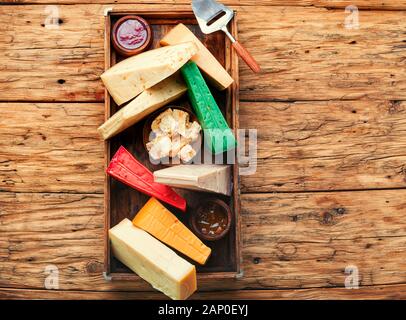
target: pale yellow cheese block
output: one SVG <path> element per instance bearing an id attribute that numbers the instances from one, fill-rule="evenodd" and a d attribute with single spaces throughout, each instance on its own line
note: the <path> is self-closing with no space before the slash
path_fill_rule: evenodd
<path id="1" fill-rule="evenodd" d="M 198 52 L 190 59 L 197 64 L 201 71 L 206 75 L 208 79 L 214 86 L 220 90 L 224 90 L 232 84 L 233 79 L 213 55 L 189 29 L 184 24 L 179 24 L 169 32 L 165 37 L 161 39 L 160 44 L 164 46 L 173 45 L 190 41 L 194 42 L 198 48 Z"/>
<path id="2" fill-rule="evenodd" d="M 172 250 L 153 237 L 145 231 L 134 226 L 130 220 L 124 219 L 117 225 L 109 230 L 109 235 L 114 256 L 145 280 L 151 284 L 154 288 L 162 292 L 174 300 L 181 300 L 186 299 L 197 290 L 196 272 L 195 266 L 191 264 L 179 256 Z"/>
<path id="3" fill-rule="evenodd" d="M 180 44 L 147 51 L 124 60 L 115 65 L 103 73 L 101 77 L 104 84 L 116 103 L 120 105 L 128 101 L 136 96 L 144 90 L 149 88 L 171 75 L 181 68 L 198 50 L 197 45 L 192 42 L 185 42 Z"/>
<path id="4" fill-rule="evenodd" d="M 175 74 L 144 91 L 128 104 L 118 111 L 102 125 L 98 129 L 99 132 L 104 140 L 108 139 L 121 132 L 142 119 L 147 115 L 155 111 L 170 102 L 175 100 L 184 94 L 187 90 L 187 88 L 179 74 Z"/>
<path id="5" fill-rule="evenodd" d="M 217 164 L 205 165 L 192 164 L 190 165 L 179 165 L 170 167 L 155 171 L 154 174 L 154 181 L 160 183 L 168 185 L 173 187 L 189 189 L 200 191 L 219 193 L 227 195 L 231 194 L 231 165 L 215 165 Z"/>

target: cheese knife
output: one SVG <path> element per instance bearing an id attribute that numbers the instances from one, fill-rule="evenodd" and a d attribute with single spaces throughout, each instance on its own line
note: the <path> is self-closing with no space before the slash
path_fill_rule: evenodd
<path id="1" fill-rule="evenodd" d="M 260 71 L 260 67 L 256 61 L 251 55 L 230 33 L 227 28 L 228 22 L 233 18 L 234 14 L 233 10 L 224 5 L 213 0 L 192 0 L 192 8 L 202 32 L 208 34 L 221 30 L 226 34 L 231 41 L 233 46 L 237 53 L 256 74 Z"/>

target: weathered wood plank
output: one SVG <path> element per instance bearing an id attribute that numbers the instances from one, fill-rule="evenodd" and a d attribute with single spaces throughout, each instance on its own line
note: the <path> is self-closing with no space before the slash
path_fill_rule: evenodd
<path id="1" fill-rule="evenodd" d="M 258 128 L 258 151 L 257 170 L 254 175 L 242 176 L 242 191 L 249 192 L 339 190 L 406 187 L 406 155 L 403 151 L 406 147 L 406 102 L 358 101 L 338 102 L 278 103 L 254 103 L 242 102 L 240 109 L 240 128 Z M 80 192 L 103 193 L 103 145 L 95 129 L 103 122 L 103 103 L 0 103 L 0 137 L 0 190 L 16 192 Z"/>
<path id="2" fill-rule="evenodd" d="M 246 194 L 242 196 L 242 221 L 244 277 L 237 280 L 230 279 L 221 282 L 199 281 L 200 291 L 241 289 L 306 288 L 335 286 L 342 287 L 346 278 L 345 268 L 350 265 L 358 266 L 360 286 L 406 283 L 406 225 L 404 221 L 405 198 L 406 190 L 388 190 L 382 191 L 266 194 Z M 150 291 L 150 287 L 143 281 L 127 282 L 107 282 L 102 278 L 103 248 L 103 196 L 88 194 L 58 194 L 16 193 L 0 192 L 0 287 L 35 289 L 43 289 L 46 276 L 45 267 L 52 264 L 59 268 L 59 289 L 72 290 L 131 291 L 135 290 Z"/>
<path id="3" fill-rule="evenodd" d="M 241 99 L 246 100 L 311 100 L 373 98 L 397 100 L 406 99 L 406 76 L 404 72 L 406 54 L 403 31 L 406 26 L 406 11 L 361 11 L 360 16 L 360 29 L 345 29 L 345 20 L 348 15 L 344 10 L 328 10 L 324 8 L 303 7 L 239 6 L 238 10 L 240 38 L 260 63 L 263 71 L 259 75 L 251 73 L 245 65 L 241 63 Z M 44 27 L 47 14 L 43 5 L 21 6 L 0 6 L 1 17 L 0 26 L 1 33 L 0 46 L 3 56 L 0 77 L 0 100 L 63 101 L 101 101 L 103 97 L 103 88 L 98 76 L 103 72 L 103 8 L 108 5 L 58 5 L 62 24 L 59 29 L 49 30 Z M 141 9 L 189 9 L 189 5 L 145 5 Z M 132 8 L 129 4 L 120 4 L 115 8 Z M 272 24 L 267 18 L 272 16 Z"/>
<path id="4" fill-rule="evenodd" d="M 255 174 L 242 177 L 242 191 L 255 192 L 306 190 L 357 189 L 395 187 L 406 187 L 406 120 L 406 102 L 374 101 L 350 101 L 345 102 L 271 103 L 242 103 L 240 110 L 240 128 L 258 128 L 258 151 L 257 170 Z"/>
<path id="5" fill-rule="evenodd" d="M 368 9 L 399 10 L 406 9 L 406 0 L 395 0 L 397 1 L 389 0 L 263 0 L 260 5 L 277 6 L 308 6 L 334 8 L 344 8 L 350 5 L 356 6 L 360 9 Z M 57 4 L 78 4 L 97 3 L 108 4 L 113 2 L 116 3 L 125 3 L 134 4 L 129 0 L 98 0 L 94 1 L 86 0 L 59 0 Z M 54 4 L 56 0 L 3 0 L 4 3 L 35 4 Z M 259 4 L 253 0 L 223 0 L 222 3 L 229 5 L 254 6 Z M 165 4 L 189 4 L 191 1 L 183 0 L 164 0 L 158 2 Z M 155 1 L 147 0 L 138 0 L 137 3 L 152 3 Z"/>
<path id="6" fill-rule="evenodd" d="M 406 284 L 400 284 L 398 285 L 368 286 L 357 289 L 351 290 L 343 288 L 327 288 L 280 290 L 243 290 L 227 291 L 199 292 L 192 295 L 190 299 L 201 300 L 218 300 L 230 299 L 263 300 L 278 299 L 282 300 L 289 299 L 311 300 L 326 299 L 338 300 L 343 299 L 360 299 L 364 300 L 371 299 L 389 299 L 393 300 L 400 299 L 404 299 L 406 295 Z M 166 299 L 161 294 L 154 292 L 142 292 L 120 291 L 115 292 L 103 291 L 75 291 L 71 290 L 67 291 L 59 290 L 39 290 L 0 288 L 0 299 L 32 299 L 83 300 L 92 299 L 113 300 L 117 299 L 122 300 L 141 300 Z"/>
<path id="7" fill-rule="evenodd" d="M 76 101 L 103 100 L 103 89 L 99 77 L 103 70 L 104 51 L 103 47 L 102 6 L 93 7 L 97 12 L 91 13 L 92 8 L 85 6 L 58 6 L 61 25 L 58 29 L 49 29 L 45 28 L 46 20 L 50 15 L 45 6 L 0 6 L 0 14 L 3 18 L 0 27 L 2 35 L 0 39 L 0 48 L 4 55 L 0 68 L 0 91 L 1 89 L 0 100 L 55 101 Z"/>
<path id="8" fill-rule="evenodd" d="M 356 99 L 360 98 L 381 99 L 405 99 L 405 94 L 398 91 L 406 89 L 406 81 L 401 71 L 405 64 L 406 53 L 403 34 L 398 27 L 406 23 L 406 12 L 377 12 L 370 11 L 359 13 L 360 29 L 346 29 L 345 20 L 348 15 L 342 10 L 331 10 L 308 8 L 293 9 L 285 8 L 272 8 L 257 14 L 265 16 L 254 24 L 250 23 L 256 18 L 249 12 L 243 11 L 240 26 L 242 40 L 250 46 L 253 55 L 256 56 L 264 71 L 257 75 L 252 73 L 243 65 L 241 69 L 241 98 L 247 100 L 267 100 L 272 99 L 295 100 Z M 267 17 L 272 17 L 271 24 Z"/>
<path id="9" fill-rule="evenodd" d="M 260 278 L 259 283 L 266 287 L 280 286 L 287 287 L 329 286 L 330 285 L 339 286 L 343 284 L 344 271 L 348 265 L 358 266 L 361 285 L 384 283 L 403 283 L 406 279 L 406 224 L 402 221 L 406 203 L 402 197 L 406 194 L 406 190 L 390 191 L 346 192 L 287 194 L 248 194 L 243 196 L 243 221 L 244 265 L 247 270 L 246 281 Z M 268 272 L 269 277 L 261 277 Z"/>
<path id="10" fill-rule="evenodd" d="M 88 104 L 16 103 L 1 103 L 0 108 L 0 190 L 5 190 L 33 192 L 95 192 L 102 193 L 104 177 L 103 143 L 95 129 L 104 121 L 104 107 L 102 103 L 94 104 Z"/>
<path id="11" fill-rule="evenodd" d="M 388 9 L 393 10 L 404 9 L 406 8 L 406 4 L 405 0 L 395 0 L 397 1 L 387 0 L 382 1 L 376 0 L 316 0 L 311 4 L 318 7 L 339 8 L 345 8 L 348 6 L 355 6 L 360 9 Z"/>

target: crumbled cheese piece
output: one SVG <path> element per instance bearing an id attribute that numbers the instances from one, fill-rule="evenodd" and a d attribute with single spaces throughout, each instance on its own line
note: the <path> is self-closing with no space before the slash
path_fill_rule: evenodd
<path id="1" fill-rule="evenodd" d="M 170 156 L 172 157 L 176 157 L 182 148 L 187 145 L 190 141 L 190 139 L 188 139 L 178 134 L 176 134 L 172 136 L 172 142 Z"/>
<path id="2" fill-rule="evenodd" d="M 172 115 L 172 110 L 173 109 L 169 108 L 157 116 L 154 120 L 151 125 L 151 128 L 153 132 L 161 131 L 160 126 L 160 124 L 163 118 L 169 115 Z"/>
<path id="3" fill-rule="evenodd" d="M 187 126 L 189 123 L 189 115 L 188 113 L 178 109 L 174 109 L 173 112 L 173 117 L 177 122 L 177 133 L 183 136 L 186 136 L 186 130 Z"/>
<path id="4" fill-rule="evenodd" d="M 166 134 L 172 135 L 172 134 L 176 132 L 177 127 L 177 123 L 175 119 L 174 119 L 172 115 L 168 115 L 164 117 L 163 117 L 159 125 L 160 130 Z"/>
<path id="5" fill-rule="evenodd" d="M 187 129 L 186 132 L 185 137 L 190 139 L 191 141 L 192 142 L 196 141 L 199 137 L 200 131 L 201 131 L 201 127 L 198 122 L 194 121 Z"/>
<path id="6" fill-rule="evenodd" d="M 196 154 L 196 152 L 189 143 L 180 150 L 179 155 L 181 160 L 186 163 L 187 162 L 191 161 Z"/>
<path id="7" fill-rule="evenodd" d="M 163 135 L 165 136 L 159 136 L 157 137 L 146 145 L 149 152 L 149 155 L 155 160 L 156 160 L 169 156 L 169 154 L 171 150 L 171 139 L 167 136 Z"/>

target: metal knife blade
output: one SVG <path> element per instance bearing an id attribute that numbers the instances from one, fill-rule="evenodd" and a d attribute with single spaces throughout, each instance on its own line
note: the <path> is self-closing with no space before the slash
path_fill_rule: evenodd
<path id="1" fill-rule="evenodd" d="M 215 1 L 209 0 L 193 0 L 192 3 L 192 9 L 196 17 L 206 20 L 207 22 L 211 20 L 213 18 L 219 13 L 225 9 L 224 5 L 221 4 Z"/>

